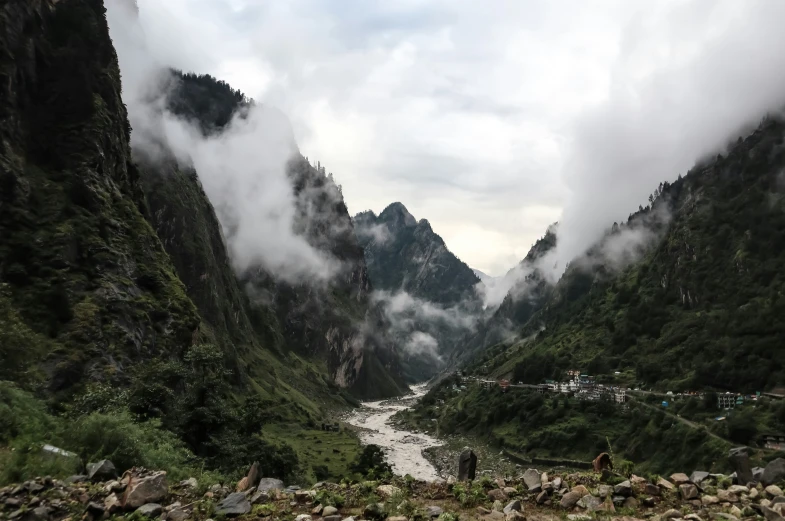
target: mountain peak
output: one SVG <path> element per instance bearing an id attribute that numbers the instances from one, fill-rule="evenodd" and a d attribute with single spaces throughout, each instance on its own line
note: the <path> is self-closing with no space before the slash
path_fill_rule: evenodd
<path id="1" fill-rule="evenodd" d="M 403 204 L 399 202 L 391 203 L 379 216 L 379 219 L 383 222 L 401 224 L 407 227 L 416 226 L 417 222 L 413 215 L 411 214 Z"/>

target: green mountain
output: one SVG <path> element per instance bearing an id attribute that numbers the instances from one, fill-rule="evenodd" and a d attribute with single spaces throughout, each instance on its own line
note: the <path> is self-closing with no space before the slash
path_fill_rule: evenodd
<path id="1" fill-rule="evenodd" d="M 378 217 L 371 211 L 362 212 L 353 218 L 359 244 L 363 247 L 369 275 L 374 288 L 381 291 L 377 296 L 382 311 L 386 314 L 390 329 L 398 344 L 404 347 L 401 352 L 404 373 L 411 382 L 426 379 L 439 372 L 467 332 L 472 331 L 483 312 L 482 304 L 474 286 L 481 283 L 474 271 L 449 251 L 441 237 L 433 231 L 428 221 L 424 219 L 417 221 L 400 202 L 389 205 Z"/>
<path id="2" fill-rule="evenodd" d="M 743 392 L 769 390 L 785 383 L 785 351 L 780 347 L 785 329 L 779 317 L 783 316 L 785 280 L 779 267 L 785 259 L 785 194 L 783 132 L 785 125 L 778 119 L 768 118 L 755 132 L 731 146 L 726 154 L 703 162 L 673 183 L 662 183 L 651 197 L 652 204 L 631 215 L 627 223 L 613 225 L 604 238 L 584 256 L 574 260 L 556 285 L 546 289 L 546 296 L 517 330 L 519 341 L 493 346 L 476 358 L 471 367 L 486 373 L 531 382 L 558 377 L 573 368 L 622 383 L 638 382 L 665 390 L 713 389 Z"/>
<path id="3" fill-rule="evenodd" d="M 12 1 L 0 10 L 0 72 L 4 87 L 0 102 L 0 332 L 0 379 L 10 380 L 48 401 L 55 411 L 87 415 L 123 410 L 140 420 L 154 418 L 183 439 L 192 451 L 218 467 L 239 467 L 255 456 L 273 465 L 289 460 L 287 449 L 273 449 L 258 435 L 261 424 L 289 422 L 302 426 L 325 420 L 332 409 L 356 402 L 354 397 L 380 398 L 404 392 L 394 343 L 378 327 L 384 318 L 370 300 L 370 287 L 362 249 L 357 243 L 346 207 L 334 182 L 296 153 L 287 166 L 297 205 L 296 231 L 315 247 L 340 260 L 343 274 L 320 288 L 282 283 L 257 265 L 235 275 L 222 228 L 196 172 L 175 160 L 165 142 L 159 143 L 162 154 L 154 160 L 130 149 L 131 128 L 121 94 L 121 73 L 107 26 L 104 3 L 98 0 Z M 173 113 L 197 122 L 205 134 L 220 133 L 234 114 L 252 103 L 228 85 L 209 77 L 178 73 L 166 104 Z"/>

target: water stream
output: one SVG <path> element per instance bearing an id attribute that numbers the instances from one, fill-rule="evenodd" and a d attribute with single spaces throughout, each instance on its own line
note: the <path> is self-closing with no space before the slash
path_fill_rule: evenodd
<path id="1" fill-rule="evenodd" d="M 424 385 L 411 387 L 414 394 L 403 398 L 373 402 L 366 402 L 347 417 L 345 421 L 354 426 L 360 428 L 360 438 L 363 444 L 376 444 L 384 449 L 387 460 L 391 465 L 395 474 L 400 475 L 410 474 L 416 479 L 429 481 L 436 480 L 439 476 L 436 469 L 422 454 L 422 449 L 442 445 L 437 439 L 425 434 L 412 432 L 407 430 L 400 430 L 387 422 L 395 413 L 409 408 L 426 393 Z"/>

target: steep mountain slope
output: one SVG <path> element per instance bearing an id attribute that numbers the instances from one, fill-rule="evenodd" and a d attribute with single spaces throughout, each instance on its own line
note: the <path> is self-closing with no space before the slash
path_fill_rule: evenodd
<path id="1" fill-rule="evenodd" d="M 701 164 L 672 184 L 664 183 L 655 191 L 653 205 L 636 213 L 625 226 L 615 225 L 601 242 L 581 259 L 575 260 L 519 335 L 524 338 L 536 334 L 535 340 L 490 349 L 472 363 L 475 369 L 485 365 L 488 372 L 533 382 L 552 377 L 574 367 L 601 376 L 620 370 L 622 377 L 666 389 L 712 388 L 736 391 L 768 390 L 785 382 L 785 352 L 782 348 L 785 279 L 779 266 L 785 261 L 785 154 L 783 121 L 766 119 L 755 132 L 733 145 L 727 154 Z"/>
<path id="2" fill-rule="evenodd" d="M 411 382 L 429 378 L 441 370 L 464 335 L 473 328 L 483 311 L 481 302 L 474 287 L 481 282 L 471 269 L 448 250 L 442 238 L 433 231 L 427 220 L 423 219 L 418 222 L 400 202 L 389 205 L 378 217 L 371 210 L 354 216 L 354 224 L 359 242 L 364 249 L 369 275 L 375 289 L 381 290 L 376 297 L 398 344 L 402 345 L 403 372 Z"/>
<path id="3" fill-rule="evenodd" d="M 364 248 L 370 276 L 376 288 L 389 291 L 404 291 L 413 296 L 446 306 L 465 304 L 474 299 L 474 286 L 480 281 L 473 271 L 448 250 L 442 238 L 433 231 L 428 221 L 424 219 L 417 221 L 400 202 L 388 206 L 378 217 L 371 210 L 355 215 L 354 220 L 360 245 Z"/>

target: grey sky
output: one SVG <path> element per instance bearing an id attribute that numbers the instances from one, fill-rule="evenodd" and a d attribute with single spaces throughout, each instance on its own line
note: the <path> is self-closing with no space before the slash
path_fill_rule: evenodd
<path id="1" fill-rule="evenodd" d="M 341 184 L 351 214 L 368 209 L 378 212 L 393 201 L 402 201 L 417 218 L 427 218 L 459 258 L 491 275 L 501 275 L 520 260 L 549 224 L 563 217 L 566 249 L 559 256 L 568 259 L 601 233 L 602 228 L 634 211 L 659 182 L 683 174 L 697 156 L 718 146 L 737 128 L 785 100 L 785 33 L 779 26 L 785 17 L 785 3 L 778 0 L 601 0 L 511 1 L 427 0 L 139 0 L 142 24 L 160 59 L 183 69 L 213 74 L 258 100 L 275 104 L 290 116 L 302 153 L 325 164 Z"/>

